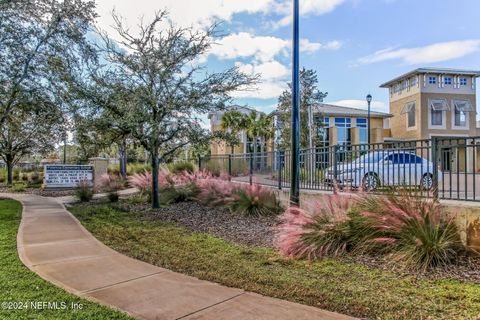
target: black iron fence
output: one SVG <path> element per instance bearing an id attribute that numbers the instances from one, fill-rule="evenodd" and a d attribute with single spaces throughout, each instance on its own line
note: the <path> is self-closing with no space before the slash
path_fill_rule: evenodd
<path id="1" fill-rule="evenodd" d="M 325 146 L 313 149 L 301 150 L 300 155 L 300 188 L 307 190 L 322 190 L 331 191 L 335 188 L 353 190 L 364 190 L 370 192 L 394 192 L 400 188 L 416 192 L 423 196 L 457 200 L 480 201 L 480 165 L 479 161 L 480 137 L 434 138 L 426 140 L 404 141 L 393 141 L 374 144 Z M 290 184 L 291 160 L 289 151 L 281 151 L 228 155 L 217 155 L 198 158 L 198 166 L 215 174 L 227 173 L 236 181 L 250 182 L 282 188 L 289 188 Z"/>

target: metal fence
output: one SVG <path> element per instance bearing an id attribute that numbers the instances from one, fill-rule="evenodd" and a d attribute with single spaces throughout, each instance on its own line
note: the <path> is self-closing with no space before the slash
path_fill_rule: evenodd
<path id="1" fill-rule="evenodd" d="M 400 189 L 416 192 L 422 196 L 471 201 L 480 201 L 480 165 L 479 161 L 480 137 L 471 137 L 467 138 L 434 138 L 426 140 L 402 141 L 395 141 L 373 144 L 327 146 L 300 151 L 300 188 L 306 190 L 322 190 L 331 191 L 335 188 L 353 190 L 362 190 L 379 193 L 386 192 L 395 192 Z M 291 159 L 289 150 L 269 152 L 202 157 L 197 160 L 199 168 L 211 171 L 215 174 L 228 173 L 234 181 L 250 182 L 282 188 L 290 188 Z"/>

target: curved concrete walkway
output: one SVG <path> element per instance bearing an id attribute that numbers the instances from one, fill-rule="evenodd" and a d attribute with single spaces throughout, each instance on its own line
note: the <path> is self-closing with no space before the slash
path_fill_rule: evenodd
<path id="1" fill-rule="evenodd" d="M 72 293 L 124 311 L 133 316 L 145 319 L 172 319 L 251 320 L 256 319 L 275 320 L 326 319 L 330 320 L 351 319 L 345 316 L 315 308 L 267 297 L 237 289 L 223 286 L 177 273 L 127 257 L 107 247 L 90 234 L 65 208 L 59 200 L 32 195 L 0 194 L 0 197 L 18 199 L 23 205 L 22 218 L 17 238 L 19 257 L 26 266 L 43 278 Z"/>

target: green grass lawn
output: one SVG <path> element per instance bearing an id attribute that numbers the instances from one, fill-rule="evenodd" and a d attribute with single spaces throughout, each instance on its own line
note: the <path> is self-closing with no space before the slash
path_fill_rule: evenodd
<path id="1" fill-rule="evenodd" d="M 96 319 L 133 319 L 126 315 L 70 294 L 42 279 L 22 264 L 17 255 L 16 239 L 21 213 L 21 206 L 19 202 L 8 200 L 0 200 L 0 319 Z M 49 302 L 52 308 L 56 302 L 56 310 L 34 302 Z M 82 310 L 71 308 L 72 304 L 82 306 Z M 64 306 L 69 309 L 62 309 Z"/>
<path id="2" fill-rule="evenodd" d="M 266 248 L 240 246 L 206 234 L 194 233 L 170 223 L 140 221 L 138 216 L 109 205 L 97 205 L 92 207 L 78 206 L 70 209 L 90 231 L 99 239 L 116 250 L 130 256 L 159 266 L 207 280 L 267 295 L 355 316 L 376 319 L 477 319 L 480 315 L 480 285 L 470 284 L 452 280 L 421 280 L 410 277 L 401 277 L 393 273 L 371 269 L 357 264 L 328 260 L 312 263 L 284 259 L 273 250 Z"/>

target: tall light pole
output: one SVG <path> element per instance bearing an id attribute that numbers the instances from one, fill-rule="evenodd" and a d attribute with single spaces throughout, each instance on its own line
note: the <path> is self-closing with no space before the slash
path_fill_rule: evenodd
<path id="1" fill-rule="evenodd" d="M 368 113 L 367 128 L 368 132 L 367 130 L 368 143 L 370 149 L 371 139 L 371 128 L 370 124 L 371 116 L 371 107 L 372 95 L 370 94 L 369 93 L 366 97 L 366 98 L 368 105 Z"/>
<path id="2" fill-rule="evenodd" d="M 299 0 L 294 0 L 293 7 L 293 52 L 292 75 L 292 118 L 291 129 L 291 175 L 290 198 L 290 204 L 293 206 L 299 206 L 299 185 L 300 187 L 299 178 L 299 155 L 300 149 L 299 145 L 300 135 L 299 124 L 300 116 L 300 90 L 299 67 Z"/>

